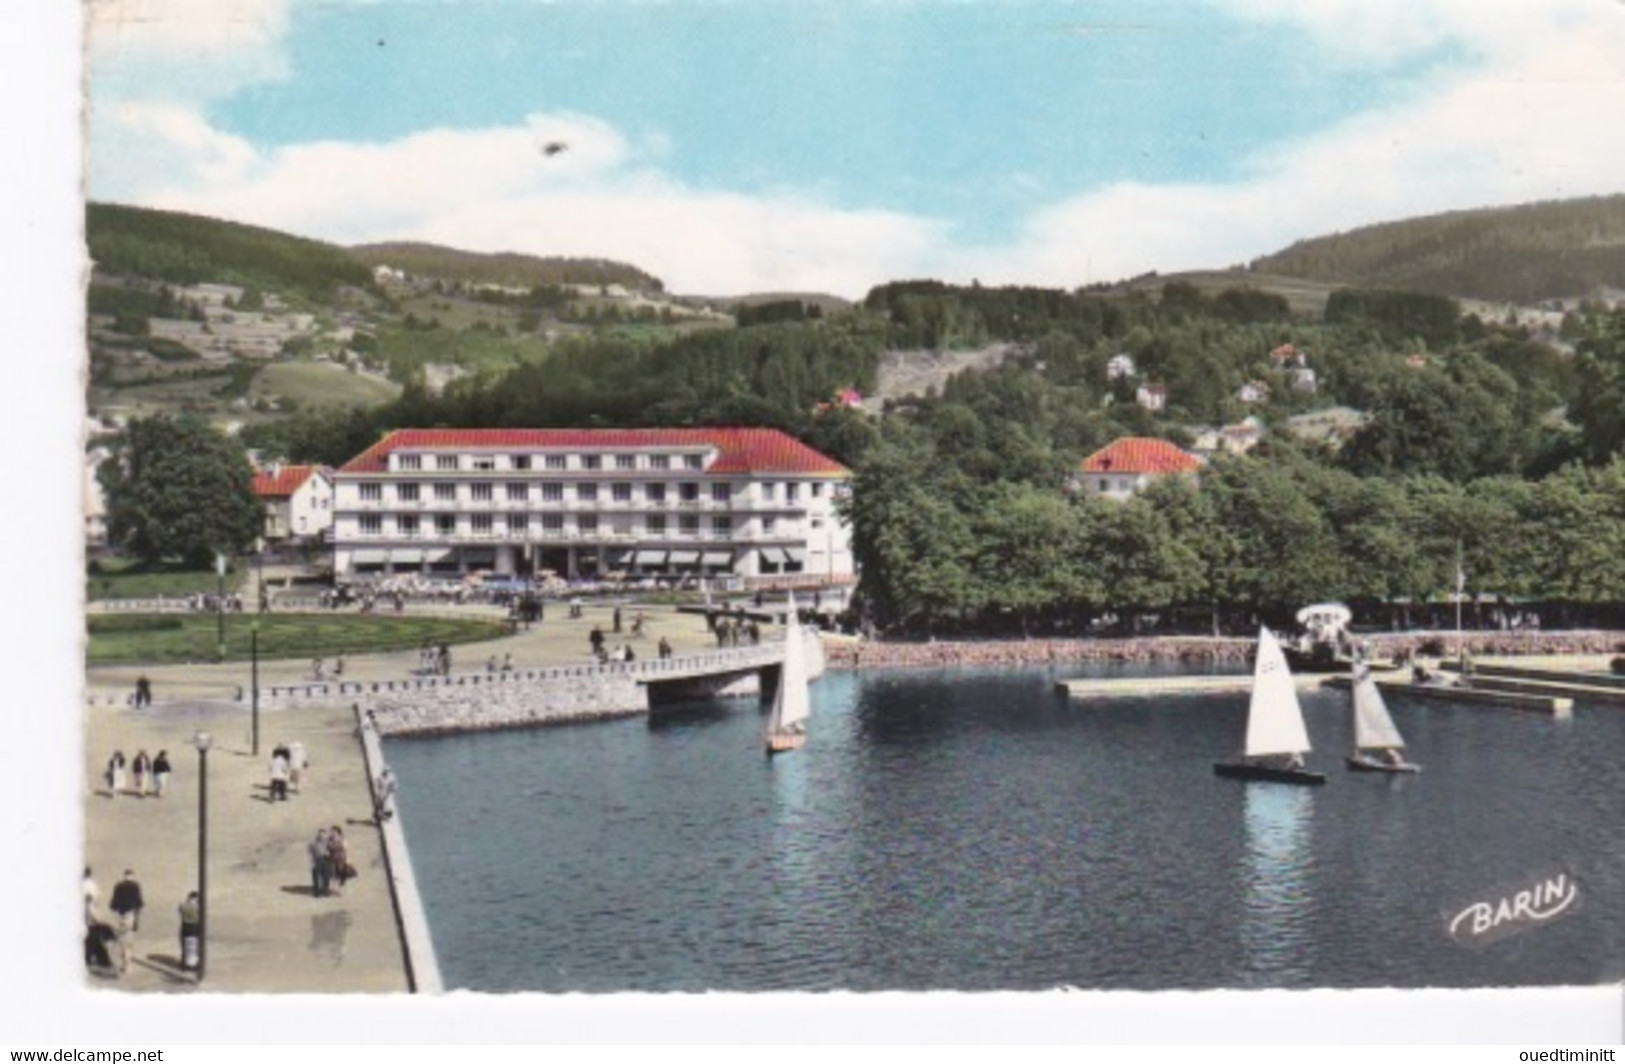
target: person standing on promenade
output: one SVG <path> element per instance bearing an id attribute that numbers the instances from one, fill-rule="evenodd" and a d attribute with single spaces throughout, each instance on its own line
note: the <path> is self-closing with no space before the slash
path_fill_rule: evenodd
<path id="1" fill-rule="evenodd" d="M 141 889 L 131 869 L 126 869 L 123 877 L 115 886 L 108 908 L 118 916 L 119 972 L 124 972 L 127 968 L 134 937 L 139 929 L 140 913 L 144 905 Z"/>
<path id="2" fill-rule="evenodd" d="M 289 782 L 294 793 L 299 793 L 309 764 L 308 755 L 302 741 L 295 740 L 288 746 Z"/>
<path id="3" fill-rule="evenodd" d="M 199 966 L 201 938 L 202 907 L 198 891 L 191 891 L 178 907 L 180 925 L 179 934 L 183 971 L 195 971 Z"/>
<path id="4" fill-rule="evenodd" d="M 349 864 L 347 845 L 341 829 L 338 825 L 333 825 L 328 832 L 328 850 L 332 865 L 332 876 L 337 885 L 336 893 L 342 894 L 343 889 L 347 882 L 356 875 L 355 869 Z"/>
<path id="5" fill-rule="evenodd" d="M 150 707 L 152 699 L 150 682 L 146 676 L 142 675 L 137 680 L 135 685 L 134 708 L 139 709 Z"/>
<path id="6" fill-rule="evenodd" d="M 120 750 L 115 750 L 109 760 L 104 776 L 110 791 L 110 795 L 115 798 L 125 788 L 125 768 L 126 762 L 124 756 Z"/>
<path id="7" fill-rule="evenodd" d="M 394 816 L 393 808 L 396 782 L 392 769 L 386 765 L 378 777 L 374 788 L 375 810 L 375 822 L 381 824 Z"/>
<path id="8" fill-rule="evenodd" d="M 613 611 L 612 618 L 612 623 L 613 633 L 618 635 L 622 633 L 622 610 L 620 606 L 616 606 Z"/>
<path id="9" fill-rule="evenodd" d="M 605 640 L 605 636 L 600 626 L 596 625 L 590 630 L 589 639 L 593 656 L 596 658 L 600 656 L 603 646 Z"/>
<path id="10" fill-rule="evenodd" d="M 288 787 L 289 765 L 288 754 L 285 748 L 279 746 L 274 750 L 270 763 L 270 801 L 286 801 L 288 797 Z"/>
<path id="11" fill-rule="evenodd" d="M 96 923 L 95 907 L 99 897 L 99 887 L 93 877 L 91 867 L 85 866 L 82 882 L 82 896 L 84 920 L 88 929 Z"/>
<path id="12" fill-rule="evenodd" d="M 134 789 L 137 796 L 142 798 L 146 797 L 148 779 L 151 769 L 151 761 L 144 749 L 140 749 L 132 762 L 132 770 Z"/>
<path id="13" fill-rule="evenodd" d="M 165 750 L 160 750 L 152 763 L 152 772 L 156 797 L 162 798 L 166 792 L 171 771 L 171 766 Z"/>
<path id="14" fill-rule="evenodd" d="M 666 637 L 662 636 L 657 647 L 659 659 L 669 659 L 672 655 L 672 649 L 671 645 Z"/>
<path id="15" fill-rule="evenodd" d="M 329 895 L 333 869 L 329 846 L 328 831 L 324 828 L 319 828 L 314 838 L 307 846 L 311 864 L 312 892 L 314 897 L 324 897 Z"/>

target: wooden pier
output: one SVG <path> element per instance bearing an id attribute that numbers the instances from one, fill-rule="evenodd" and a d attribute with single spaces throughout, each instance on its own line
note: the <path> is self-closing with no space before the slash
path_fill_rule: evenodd
<path id="1" fill-rule="evenodd" d="M 1379 679 L 1375 682 L 1385 696 L 1414 697 L 1461 704 L 1483 705 L 1545 713 L 1556 716 L 1565 716 L 1572 712 L 1573 700 L 1571 696 L 1487 688 L 1475 682 L 1473 686 L 1457 686 L 1452 683 L 1420 683 L 1399 679 Z M 1349 677 L 1326 678 L 1322 684 L 1335 689 L 1347 689 L 1353 685 Z"/>

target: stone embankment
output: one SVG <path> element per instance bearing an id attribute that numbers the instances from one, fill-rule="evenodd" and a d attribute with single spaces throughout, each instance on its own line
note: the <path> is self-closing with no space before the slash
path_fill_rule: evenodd
<path id="1" fill-rule="evenodd" d="M 824 649 L 830 669 L 965 667 L 992 667 L 1057 664 L 1177 662 L 1191 664 L 1231 664 L 1248 662 L 1254 645 L 1254 639 L 1173 636 L 1124 639 L 1093 639 L 903 643 L 828 640 Z M 1496 632 L 1464 632 L 1468 655 L 1477 657 L 1598 655 L 1617 652 L 1625 642 L 1625 633 L 1604 631 Z M 1377 658 L 1392 658 L 1397 655 L 1439 656 L 1457 653 L 1455 632 L 1413 632 L 1365 637 Z"/>

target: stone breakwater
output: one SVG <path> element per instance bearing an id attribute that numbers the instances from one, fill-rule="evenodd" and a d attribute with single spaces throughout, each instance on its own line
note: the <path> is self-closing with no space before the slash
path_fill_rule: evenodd
<path id="1" fill-rule="evenodd" d="M 1239 664 L 1250 660 L 1254 639 L 1171 636 L 1124 639 L 1090 639 L 909 643 L 827 640 L 824 648 L 830 669 L 965 667 L 1005 667 L 1058 664 L 1176 662 L 1190 664 Z M 1470 657 L 1589 655 L 1616 653 L 1625 643 L 1625 633 L 1604 631 L 1468 632 L 1463 634 Z M 1389 659 L 1401 654 L 1432 656 L 1456 653 L 1455 632 L 1392 633 L 1361 637 L 1372 645 L 1374 656 Z"/>

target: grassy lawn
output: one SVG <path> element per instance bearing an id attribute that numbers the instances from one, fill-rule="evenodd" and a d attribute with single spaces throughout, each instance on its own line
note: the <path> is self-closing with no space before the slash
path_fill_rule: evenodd
<path id="1" fill-rule="evenodd" d="M 213 569 L 189 569 L 176 564 L 159 564 L 147 565 L 130 560 L 102 559 L 94 563 L 95 568 L 86 573 L 86 601 L 117 599 L 174 598 L 199 593 L 215 593 L 218 589 L 218 579 Z M 246 573 L 238 566 L 225 574 L 224 587 L 228 594 L 240 589 Z"/>
<path id="2" fill-rule="evenodd" d="M 261 659 L 299 659 L 419 648 L 423 643 L 465 644 L 505 636 L 507 627 L 499 622 L 453 618 L 293 614 L 274 614 L 259 616 L 259 652 Z M 215 614 L 122 614 L 89 616 L 87 662 L 91 666 L 134 664 L 168 664 L 215 661 L 217 648 Z M 241 661 L 250 658 L 250 627 L 255 614 L 226 614 L 225 627 L 227 660 Z"/>
<path id="3" fill-rule="evenodd" d="M 330 363 L 310 362 L 292 362 L 267 365 L 261 372 L 252 389 L 253 396 L 270 395 L 293 399 L 303 407 L 332 406 L 377 405 L 397 398 L 402 390 L 400 386 L 374 377 L 350 372 L 344 368 Z"/>

